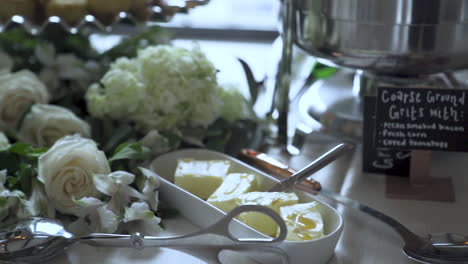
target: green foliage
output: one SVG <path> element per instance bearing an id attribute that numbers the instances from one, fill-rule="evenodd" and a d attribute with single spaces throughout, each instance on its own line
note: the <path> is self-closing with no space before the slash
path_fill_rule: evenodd
<path id="1" fill-rule="evenodd" d="M 39 156 L 45 153 L 48 149 L 49 148 L 35 148 L 30 145 L 31 144 L 21 143 L 16 143 L 12 145 L 11 145 L 8 151 L 11 153 L 31 159 L 35 159 L 40 157 Z"/>
<path id="2" fill-rule="evenodd" d="M 149 151 L 147 148 L 138 143 L 123 143 L 116 148 L 113 155 L 112 156 L 109 160 L 112 164 L 112 162 L 117 160 L 132 159 L 144 159 L 148 153 Z"/>
<path id="3" fill-rule="evenodd" d="M 138 50 L 144 48 L 148 46 L 162 44 L 168 44 L 173 34 L 167 30 L 158 26 L 153 26 L 142 32 L 135 35 L 130 38 L 124 40 L 119 44 L 107 51 L 101 55 L 101 59 L 109 61 L 113 61 L 118 58 L 123 57 L 132 58 L 137 56 Z"/>
<path id="4" fill-rule="evenodd" d="M 16 28 L 0 33 L 0 49 L 2 50 L 11 56 L 14 62 L 14 71 L 22 69 L 29 69 L 33 71 L 37 71 L 41 69 L 41 64 L 34 55 L 34 51 L 35 47 L 43 42 L 43 40 L 37 38 L 32 35 L 23 29 L 19 28 Z"/>
<path id="5" fill-rule="evenodd" d="M 337 69 L 333 67 L 328 66 L 317 62 L 313 67 L 312 72 L 313 75 L 315 79 L 325 79 L 330 77 L 336 73 Z"/>
<path id="6" fill-rule="evenodd" d="M 36 175 L 36 171 L 34 167 L 30 164 L 22 163 L 20 165 L 20 169 L 17 171 L 16 176 L 17 181 L 15 185 L 13 186 L 7 186 L 11 189 L 18 189 L 28 194 L 30 193 L 32 185 L 32 180 Z"/>
<path id="7" fill-rule="evenodd" d="M 265 143 L 269 136 L 269 133 L 267 127 L 267 123 L 249 119 L 242 120 L 238 120 L 234 122 L 230 122 L 224 119 L 218 119 L 209 127 L 205 136 L 204 141 L 207 148 L 225 153 L 230 155 L 237 156 L 241 148 L 251 148 L 258 149 Z"/>
<path id="8" fill-rule="evenodd" d="M 242 66 L 247 80 L 250 94 L 250 104 L 252 108 L 255 104 L 258 98 L 259 93 L 263 92 L 265 90 L 264 81 L 258 82 L 255 79 L 252 71 L 249 65 L 243 60 L 239 58 L 238 59 Z"/>
<path id="9" fill-rule="evenodd" d="M 14 28 L 0 33 L 0 49 L 2 50 L 11 56 L 14 62 L 13 71 L 24 69 L 28 69 L 34 72 L 39 72 L 43 66 L 39 61 L 35 55 L 35 50 L 37 46 L 44 45 L 48 42 L 53 43 L 56 51 L 56 53 L 71 53 L 76 55 L 77 57 L 85 59 L 93 59 L 97 58 L 97 52 L 92 47 L 88 37 L 80 34 L 67 34 L 63 32 L 59 32 L 49 31 L 39 36 L 35 36 L 29 33 L 25 30 L 21 28 Z"/>
<path id="10" fill-rule="evenodd" d="M 37 161 L 40 155 L 44 154 L 49 149 L 45 148 L 35 148 L 29 144 L 21 143 L 15 143 L 8 148 L 0 151 L 0 170 L 7 170 L 6 186 L 12 190 L 19 190 L 28 195 L 30 194 L 33 179 L 37 178 Z"/>

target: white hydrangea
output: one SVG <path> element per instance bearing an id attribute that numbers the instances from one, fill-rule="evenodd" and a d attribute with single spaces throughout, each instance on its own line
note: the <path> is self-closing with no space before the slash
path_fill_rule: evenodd
<path id="1" fill-rule="evenodd" d="M 144 146 L 150 149 L 152 155 L 156 156 L 157 155 L 166 152 L 170 151 L 175 146 L 171 146 L 169 139 L 160 134 L 158 130 L 150 130 L 150 131 L 146 133 L 146 134 L 139 142 Z"/>
<path id="2" fill-rule="evenodd" d="M 206 126 L 212 123 L 220 114 L 222 102 L 219 96 L 220 90 L 216 77 L 216 70 L 212 64 L 201 51 L 198 46 L 194 46 L 192 50 L 170 46 L 160 46 L 143 48 L 134 59 L 120 58 L 111 65 L 110 69 L 101 80 L 102 85 L 94 84 L 89 88 L 86 97 L 89 110 L 93 116 L 100 117 L 106 116 L 114 119 L 134 121 L 146 132 L 152 129 L 165 130 L 187 126 Z"/>
<path id="3" fill-rule="evenodd" d="M 221 112 L 221 116 L 227 120 L 232 122 L 238 119 L 248 118 L 253 116 L 253 114 L 247 102 L 247 101 L 237 88 L 231 85 L 227 85 L 222 88 L 221 94 L 221 98 L 223 102 L 223 106 Z"/>
<path id="4" fill-rule="evenodd" d="M 140 104 L 146 97 L 144 84 L 131 72 L 119 69 L 115 69 L 107 72 L 101 80 L 101 82 L 105 90 L 101 92 L 102 88 L 97 84 L 93 84 L 88 91 L 86 99 L 87 99 L 90 112 L 97 116 L 97 117 L 108 116 L 115 119 L 121 119 L 127 116 L 135 115 L 138 110 Z"/>

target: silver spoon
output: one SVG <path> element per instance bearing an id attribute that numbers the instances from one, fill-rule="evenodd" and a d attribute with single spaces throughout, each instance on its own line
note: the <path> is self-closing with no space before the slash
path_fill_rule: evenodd
<path id="1" fill-rule="evenodd" d="M 130 247 L 139 249 L 145 247 L 169 247 L 184 251 L 194 250 L 196 255 L 197 251 L 209 249 L 217 255 L 222 250 L 248 251 L 252 249 L 279 254 L 283 263 L 288 263 L 288 257 L 284 251 L 277 247 L 285 238 L 287 233 L 287 227 L 279 215 L 271 209 L 256 205 L 244 205 L 234 209 L 220 220 L 214 224 L 202 230 L 187 235 L 172 237 L 159 237 L 145 236 L 138 234 L 133 235 L 103 234 L 96 233 L 80 237 L 75 237 L 64 229 L 60 222 L 56 220 L 43 218 L 34 218 L 22 221 L 11 226 L 6 226 L 6 232 L 0 233 L 0 262 L 13 263 L 38 263 L 54 257 L 75 243 L 84 243 L 92 246 L 107 247 Z M 269 216 L 278 224 L 280 232 L 277 237 L 270 239 L 258 238 L 244 239 L 234 237 L 229 230 L 229 224 L 237 215 L 249 211 L 260 212 Z"/>
<path id="2" fill-rule="evenodd" d="M 246 161 L 265 170 L 273 175 L 279 175 L 287 178 L 274 186 L 275 190 L 284 190 L 290 187 L 293 182 L 297 189 L 314 194 L 315 195 L 319 194 L 353 209 L 363 212 L 379 220 L 392 227 L 401 237 L 405 243 L 403 250 L 408 257 L 420 263 L 448 264 L 459 263 L 468 263 L 468 236 L 458 234 L 450 233 L 430 234 L 424 237 L 415 234 L 408 229 L 396 220 L 385 214 L 375 209 L 356 201 L 321 187 L 320 183 L 314 180 L 307 180 L 299 175 L 310 175 L 310 171 L 305 174 L 305 170 L 314 170 L 312 165 L 325 156 L 328 157 L 335 155 L 338 148 L 338 154 L 343 150 L 344 146 L 340 144 L 309 165 L 305 168 L 297 172 L 287 166 L 263 153 L 258 152 L 251 150 L 243 150 L 242 154 Z"/>

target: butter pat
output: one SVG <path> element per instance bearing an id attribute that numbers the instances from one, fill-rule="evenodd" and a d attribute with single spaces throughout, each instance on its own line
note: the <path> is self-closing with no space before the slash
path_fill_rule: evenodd
<path id="1" fill-rule="evenodd" d="M 252 204 L 265 206 L 270 208 L 279 213 L 280 207 L 292 205 L 297 204 L 298 198 L 295 193 L 273 192 L 252 192 L 241 195 L 239 199 L 240 200 L 239 205 L 247 205 Z M 276 235 L 277 231 L 277 226 L 274 220 L 268 216 L 264 214 L 255 212 L 246 212 L 248 213 L 243 213 L 239 216 L 239 220 L 260 232 L 272 237 Z"/>
<path id="2" fill-rule="evenodd" d="M 231 173 L 226 176 L 223 182 L 219 188 L 208 198 L 207 202 L 211 204 L 225 212 L 229 212 L 236 207 L 239 203 L 239 197 L 243 194 L 250 192 L 255 191 L 257 187 L 256 180 L 255 176 L 253 174 L 241 173 Z"/>
<path id="3" fill-rule="evenodd" d="M 230 167 L 230 162 L 225 160 L 215 160 L 201 161 L 190 159 L 180 159 L 177 166 L 174 177 L 174 183 L 178 186 L 186 190 L 200 198 L 206 200 L 222 183 Z"/>
<path id="4" fill-rule="evenodd" d="M 311 203 L 298 204 L 289 206 L 285 206 L 280 208 L 280 214 L 287 226 L 288 232 L 286 240 L 295 241 L 300 241 L 317 239 L 323 237 L 323 229 L 324 227 L 322 217 L 319 210 L 319 206 L 317 202 L 309 202 Z"/>

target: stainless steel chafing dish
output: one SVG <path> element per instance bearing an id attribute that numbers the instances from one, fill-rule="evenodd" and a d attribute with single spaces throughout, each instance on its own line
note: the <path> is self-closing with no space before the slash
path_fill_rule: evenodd
<path id="1" fill-rule="evenodd" d="M 281 11 L 283 52 L 276 82 L 276 108 L 279 114 L 278 122 L 279 140 L 282 144 L 287 143 L 289 100 L 289 81 L 291 74 L 291 57 L 293 43 L 327 64 L 358 70 L 359 74 L 353 83 L 351 78 L 333 77 L 328 81 L 312 86 L 313 96 L 304 96 L 309 101 L 320 97 L 317 103 L 309 102 L 309 114 L 318 120 L 325 116 L 333 116 L 333 123 L 329 120 L 330 127 L 341 126 L 334 123 L 356 123 L 351 130 L 360 132 L 362 123 L 362 108 L 360 96 L 367 93 L 375 93 L 375 88 L 382 80 L 394 80 L 397 85 L 414 79 L 423 83 L 442 72 L 447 83 L 454 84 L 451 71 L 468 68 L 468 0 L 282 0 Z M 347 79 L 345 83 L 335 84 L 342 79 Z M 364 91 L 362 84 L 371 84 Z M 361 135 L 351 135 L 359 138 Z"/>
<path id="2" fill-rule="evenodd" d="M 295 43 L 313 55 L 330 61 L 337 65 L 357 69 L 361 69 L 378 75 L 394 75 L 405 76 L 437 73 L 464 68 L 468 68 L 468 0 L 292 0 L 293 15 L 292 22 L 292 35 Z"/>

